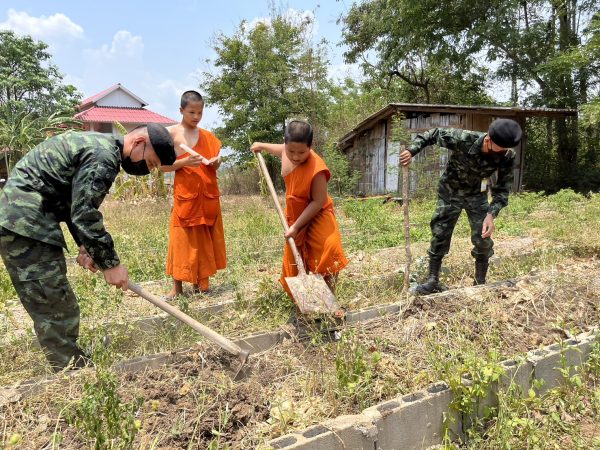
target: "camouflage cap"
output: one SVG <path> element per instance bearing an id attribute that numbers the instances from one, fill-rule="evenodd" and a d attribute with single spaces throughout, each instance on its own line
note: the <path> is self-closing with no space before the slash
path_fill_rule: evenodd
<path id="1" fill-rule="evenodd" d="M 153 123 L 147 124 L 148 135 L 155 152 L 159 158 L 162 165 L 171 165 L 175 162 L 176 158 L 173 141 L 169 132 L 164 126 Z"/>
<path id="2" fill-rule="evenodd" d="M 513 148 L 521 141 L 522 135 L 522 130 L 518 123 L 510 119 L 497 119 L 491 123 L 488 132 L 488 134 L 493 143 L 504 148 Z"/>

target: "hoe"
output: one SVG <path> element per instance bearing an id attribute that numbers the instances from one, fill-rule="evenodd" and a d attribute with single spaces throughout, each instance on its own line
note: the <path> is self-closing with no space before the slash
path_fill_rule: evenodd
<path id="1" fill-rule="evenodd" d="M 138 295 L 190 327 L 200 334 L 218 345 L 225 350 L 234 355 L 239 359 L 241 363 L 234 375 L 233 379 L 237 380 L 249 357 L 249 352 L 240 348 L 239 346 L 230 340 L 192 318 L 175 307 L 167 303 L 159 297 L 145 291 L 138 284 L 128 281 L 128 288 Z"/>

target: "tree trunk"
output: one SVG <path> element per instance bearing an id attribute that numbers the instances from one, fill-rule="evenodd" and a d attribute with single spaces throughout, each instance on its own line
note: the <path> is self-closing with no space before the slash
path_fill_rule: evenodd
<path id="1" fill-rule="evenodd" d="M 578 133 L 577 120 L 569 118 L 561 117 L 556 120 L 557 140 L 558 148 L 559 178 L 563 180 L 563 185 L 568 185 L 574 178 L 577 167 L 578 147 Z M 556 4 L 556 16 L 558 20 L 558 43 L 559 51 L 563 53 L 568 51 L 577 45 L 577 37 L 573 25 L 572 16 L 576 14 L 576 10 L 570 8 L 571 2 L 561 2 Z M 561 108 L 577 108 L 578 104 L 578 99 L 575 90 L 574 81 L 570 73 L 564 73 L 559 75 L 558 91 L 559 97 L 557 106 Z"/>

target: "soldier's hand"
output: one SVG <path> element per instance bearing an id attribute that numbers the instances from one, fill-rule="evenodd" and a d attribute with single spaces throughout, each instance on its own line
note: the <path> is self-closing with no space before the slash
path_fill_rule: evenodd
<path id="1" fill-rule="evenodd" d="M 495 230 L 494 217 L 492 214 L 487 214 L 483 222 L 482 231 L 482 238 L 490 238 Z"/>
<path id="2" fill-rule="evenodd" d="M 412 155 L 408 150 L 404 150 L 400 155 L 400 161 L 402 166 L 406 166 L 410 164 L 412 160 Z"/>
<path id="3" fill-rule="evenodd" d="M 93 260 L 87 251 L 84 246 L 80 246 L 79 254 L 76 259 L 76 261 L 80 266 L 93 272 L 94 273 L 98 271 L 98 269 L 95 264 Z"/>
<path id="4" fill-rule="evenodd" d="M 109 269 L 104 270 L 104 277 L 107 283 L 123 290 L 127 290 L 128 282 L 128 272 L 126 267 L 122 265 L 119 265 Z"/>

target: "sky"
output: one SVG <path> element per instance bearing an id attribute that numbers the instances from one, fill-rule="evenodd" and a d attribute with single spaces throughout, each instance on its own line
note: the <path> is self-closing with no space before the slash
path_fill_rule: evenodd
<path id="1" fill-rule="evenodd" d="M 147 108 L 176 120 L 180 120 L 179 97 L 187 89 L 198 89 L 202 73 L 215 71 L 207 61 L 215 57 L 211 44 L 217 34 L 232 35 L 242 21 L 252 22 L 269 18 L 272 3 L 280 10 L 311 15 L 314 19 L 313 38 L 315 42 L 326 39 L 330 66 L 330 76 L 337 79 L 348 75 L 359 78 L 361 72 L 357 67 L 343 64 L 342 27 L 336 23 L 338 18 L 349 10 L 353 0 L 232 0 L 211 1 L 193 0 L 156 3 L 146 0 L 104 0 L 100 2 L 67 0 L 0 0 L 0 29 L 10 29 L 19 34 L 28 34 L 48 44 L 53 60 L 63 74 L 65 83 L 73 84 L 87 98 L 117 83 L 121 84 L 148 103 Z M 207 104 L 201 126 L 210 130 L 220 124 L 221 120 L 216 107 Z M 501 93 L 492 92 L 499 100 L 503 100 Z"/>
<path id="2" fill-rule="evenodd" d="M 268 0 L 223 0 L 219 2 L 195 0 L 163 2 L 159 3 L 136 0 L 70 1 L 60 0 L 0 1 L 0 29 L 10 29 L 19 34 L 28 34 L 47 43 L 54 62 L 64 76 L 64 82 L 74 85 L 87 98 L 117 83 L 121 84 L 148 103 L 147 108 L 176 120 L 180 120 L 179 97 L 187 89 L 198 89 L 202 72 L 215 71 L 206 60 L 216 56 L 210 44 L 218 34 L 232 35 L 242 20 L 252 22 L 269 17 L 273 2 Z M 328 42 L 328 54 L 331 66 L 330 74 L 337 77 L 350 73 L 358 75 L 358 69 L 343 63 L 343 50 L 338 44 L 341 40 L 341 27 L 335 22 L 351 5 L 351 0 L 290 0 L 274 3 L 278 9 L 312 15 L 315 21 L 313 33 L 315 41 L 325 38 Z M 210 129 L 220 124 L 217 108 L 207 105 L 201 126 Z"/>

